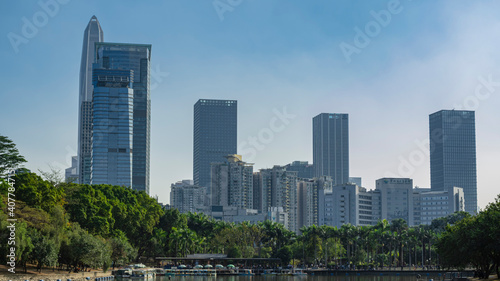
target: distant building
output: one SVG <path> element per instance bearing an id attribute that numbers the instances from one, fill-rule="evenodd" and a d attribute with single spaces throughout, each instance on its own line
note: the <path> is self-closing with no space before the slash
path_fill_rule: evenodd
<path id="1" fill-rule="evenodd" d="M 286 214 L 287 212 L 288 225 L 288 229 L 295 232 L 298 232 L 298 211 L 297 188 L 297 172 L 293 171 L 287 171 L 286 167 L 282 166 L 275 166 L 271 169 L 261 169 L 258 173 L 254 174 L 254 193 L 259 195 L 254 197 L 255 199 L 254 203 L 260 213 L 264 213 L 273 207 L 281 207 Z"/>
<path id="2" fill-rule="evenodd" d="M 225 162 L 225 156 L 237 153 L 237 100 L 220 100 L 200 99 L 194 106 L 194 125 L 193 148 L 193 177 L 195 185 L 206 187 L 209 194 L 211 193 L 210 187 L 211 181 L 211 164 Z"/>
<path id="3" fill-rule="evenodd" d="M 349 223 L 353 225 L 373 225 L 374 223 L 372 212 L 372 192 L 365 189 L 354 184 L 346 183 L 347 184 L 333 186 L 333 188 L 329 190 L 324 190 L 319 197 L 319 225 L 326 225 L 340 227 L 344 224 Z"/>
<path id="4" fill-rule="evenodd" d="M 360 177 L 349 177 L 349 183 L 352 183 L 356 185 L 361 187 L 363 186 L 362 183 L 362 178 Z"/>
<path id="5" fill-rule="evenodd" d="M 253 202 L 253 165 L 242 161 L 241 155 L 228 155 L 225 157 L 227 161 L 223 163 L 212 163 L 211 168 L 211 196 L 210 205 L 229 207 L 230 206 L 242 209 L 254 209 Z"/>
<path id="6" fill-rule="evenodd" d="M 413 207 L 413 180 L 408 178 L 383 178 L 376 181 L 376 192 L 380 192 L 380 202 L 373 202 L 373 205 L 380 209 L 380 217 L 376 219 L 385 219 L 390 222 L 395 219 L 404 219 L 408 225 L 414 225 L 413 218 L 414 220 Z"/>
<path id="7" fill-rule="evenodd" d="M 285 165 L 287 171 L 296 171 L 297 173 L 297 177 L 299 178 L 303 178 L 312 179 L 314 176 L 314 170 L 313 165 L 308 163 L 308 161 L 295 161 L 290 164 Z"/>
<path id="8" fill-rule="evenodd" d="M 171 185 L 170 200 L 170 207 L 178 209 L 181 213 L 185 213 L 192 212 L 192 213 L 205 211 L 204 205 L 205 197 L 205 188 L 194 185 L 192 180 L 183 180 Z"/>
<path id="9" fill-rule="evenodd" d="M 323 176 L 323 177 L 311 179 L 298 179 L 298 223 L 298 228 L 307 227 L 314 225 L 319 225 L 319 220 L 320 196 L 326 191 L 331 191 L 333 183 L 331 177 Z"/>
<path id="10" fill-rule="evenodd" d="M 349 182 L 349 145 L 348 114 L 326 113 L 321 113 L 313 118 L 313 163 L 315 172 L 314 177 L 328 176 L 332 177 L 334 184 L 339 185 Z"/>
<path id="11" fill-rule="evenodd" d="M 72 163 L 71 167 L 65 169 L 65 181 L 69 183 L 70 182 L 74 183 L 78 183 L 79 178 L 78 171 L 78 157 L 76 156 L 72 156 L 71 161 L 72 159 Z"/>
<path id="12" fill-rule="evenodd" d="M 476 157 L 475 122 L 475 115 L 474 111 L 457 110 L 442 110 L 429 115 L 430 154 L 431 180 L 431 187 L 432 191 L 445 191 L 453 187 L 462 187 L 465 198 L 465 211 L 473 214 L 477 214 L 477 190 Z"/>
<path id="13" fill-rule="evenodd" d="M 445 191 L 434 191 L 427 189 L 416 188 L 413 190 L 414 204 L 414 225 L 418 225 L 422 224 L 427 225 L 431 224 L 432 220 L 449 215 L 455 212 L 461 211 L 465 211 L 465 202 L 463 189 L 459 187 L 452 187 Z"/>
<path id="14" fill-rule="evenodd" d="M 95 60 L 95 42 L 103 42 L 103 32 L 99 22 L 95 16 L 92 16 L 85 30 L 83 40 L 82 54 L 80 67 L 79 86 L 78 142 L 78 148 L 77 157 L 79 162 L 76 166 L 72 164 L 72 168 L 76 168 L 79 170 L 76 173 L 72 172 L 72 175 L 76 175 L 79 177 L 76 182 L 84 184 L 90 184 L 91 154 L 92 120 L 92 97 L 93 93 L 92 74 L 92 65 Z"/>

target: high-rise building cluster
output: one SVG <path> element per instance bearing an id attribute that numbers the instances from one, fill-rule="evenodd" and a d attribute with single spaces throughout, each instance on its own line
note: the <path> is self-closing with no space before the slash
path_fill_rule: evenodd
<path id="1" fill-rule="evenodd" d="M 340 226 L 347 223 L 355 225 L 374 225 L 381 219 L 389 220 L 404 219 L 409 225 L 430 224 L 432 220 L 459 211 L 466 211 L 473 214 L 477 211 L 476 186 L 475 128 L 474 111 L 442 110 L 429 116 L 431 173 L 431 188 L 414 187 L 412 178 L 380 178 L 375 183 L 375 189 L 369 190 L 363 187 L 361 177 L 349 177 L 349 115 L 342 113 L 320 113 L 312 119 L 313 164 L 303 161 L 295 161 L 286 165 L 253 171 L 253 164 L 244 162 L 241 156 L 236 154 L 236 137 L 237 103 L 233 100 L 207 100 L 201 99 L 194 106 L 194 153 L 193 174 L 196 188 L 205 188 L 204 206 L 200 206 L 195 210 L 208 214 L 215 218 L 233 222 L 248 221 L 254 222 L 268 219 L 281 222 L 290 230 L 297 232 L 304 226 L 323 225 Z M 185 191 L 172 184 L 171 206 L 180 210 L 189 210 L 177 198 L 181 192 L 187 192 L 194 187 L 188 186 Z M 198 193 L 191 201 L 201 201 Z"/>
<path id="2" fill-rule="evenodd" d="M 106 184 L 124 186 L 149 193 L 151 104 L 150 97 L 150 72 L 151 44 L 133 44 L 104 42 L 103 32 L 97 18 L 93 15 L 84 33 L 80 74 L 78 133 L 78 155 L 74 159 L 72 167 L 66 170 L 66 180 L 86 184 Z"/>
<path id="3" fill-rule="evenodd" d="M 380 178 L 375 183 L 375 189 L 366 190 L 360 177 L 351 177 L 349 171 L 349 115 L 344 113 L 321 113 L 312 118 L 313 162 L 301 161 L 255 170 L 252 163 L 246 163 L 237 150 L 237 100 L 199 99 L 194 106 L 193 143 L 193 180 L 184 180 L 171 185 L 171 206 L 183 212 L 204 212 L 215 218 L 233 222 L 270 220 L 284 224 L 289 229 L 298 233 L 303 226 L 318 225 L 340 226 L 347 223 L 358 225 L 375 225 L 379 219 L 405 219 L 409 225 L 430 224 L 433 219 L 458 211 L 477 212 L 476 146 L 475 139 L 475 116 L 473 111 L 457 110 L 441 110 L 429 116 L 430 177 L 431 188 L 415 188 L 411 178 Z M 151 116 L 150 82 L 151 45 L 104 42 L 103 32 L 97 18 L 93 15 L 84 33 L 80 74 L 78 133 L 78 155 L 72 158 L 72 166 L 66 170 L 66 179 L 83 184 L 105 184 L 125 186 L 149 193 L 150 183 L 150 138 Z"/>

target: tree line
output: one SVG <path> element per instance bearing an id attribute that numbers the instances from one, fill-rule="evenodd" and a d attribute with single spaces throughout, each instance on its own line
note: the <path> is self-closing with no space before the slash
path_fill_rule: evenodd
<path id="1" fill-rule="evenodd" d="M 500 246 L 500 196 L 475 217 L 461 211 L 435 220 L 431 224 L 411 227 L 402 219 L 389 221 L 383 220 L 372 226 L 355 226 L 347 223 L 339 228 L 325 225 L 302 227 L 299 234 L 289 231 L 281 224 L 269 221 L 252 224 L 245 222 L 236 224 L 213 219 L 202 213 L 181 214 L 178 210 L 162 208 L 157 201 L 146 194 L 126 187 L 106 185 L 87 185 L 61 182 L 48 173 L 37 174 L 21 169 L 11 178 L 15 181 L 16 209 L 16 252 L 17 264 L 26 267 L 27 263 L 36 264 L 38 268 L 49 267 L 70 270 L 88 267 L 105 269 L 138 261 L 155 262 L 155 257 L 181 257 L 195 253 L 223 253 L 234 258 L 279 258 L 282 265 L 319 266 L 342 269 L 414 266 L 419 267 L 463 268 L 473 265 L 483 277 L 495 271 L 499 276 Z M 10 140 L 0 137 L 0 174 L 26 161 L 19 154 Z M 7 252 L 9 231 L 6 226 L 8 210 L 7 197 L 9 186 L 3 178 L 0 182 L 0 207 L 5 211 L 0 213 L 0 252 Z M 1 255 L 0 262 L 6 262 L 6 255 Z"/>

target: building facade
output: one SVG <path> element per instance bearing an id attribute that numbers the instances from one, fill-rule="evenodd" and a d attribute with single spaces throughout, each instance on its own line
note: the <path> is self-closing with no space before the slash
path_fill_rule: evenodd
<path id="1" fill-rule="evenodd" d="M 413 202 L 413 180 L 408 178 L 383 178 L 376 181 L 376 192 L 380 192 L 380 202 L 375 202 L 377 207 L 380 211 L 380 217 L 374 219 L 385 219 L 389 222 L 395 219 L 404 219 L 408 225 L 414 225 Z"/>
<path id="2" fill-rule="evenodd" d="M 315 172 L 314 177 L 328 176 L 332 177 L 335 185 L 340 185 L 349 182 L 349 142 L 348 119 L 348 114 L 326 113 L 321 113 L 313 118 L 313 163 Z"/>
<path id="3" fill-rule="evenodd" d="M 131 44 L 100 42 L 95 44 L 96 51 L 95 54 L 96 69 L 115 70 L 125 70 L 132 71 L 133 75 L 133 82 L 132 86 L 133 94 L 132 125 L 132 172 L 131 187 L 136 190 L 143 191 L 149 194 L 150 178 L 150 138 L 151 116 L 150 81 L 150 71 L 151 45 L 147 44 Z"/>
<path id="4" fill-rule="evenodd" d="M 475 111 L 455 110 L 442 110 L 429 115 L 430 147 L 431 189 L 434 191 L 444 191 L 454 187 L 462 187 L 465 198 L 465 211 L 473 214 L 477 214 L 477 185 L 476 162 L 475 118 Z"/>
<path id="5" fill-rule="evenodd" d="M 210 176 L 211 172 L 211 163 L 220 163 L 225 160 L 225 156 L 237 153 L 237 100 L 216 100 L 200 99 L 194 106 L 193 166 L 193 177 L 195 185 L 206 187 L 209 194 L 211 193 L 210 186 L 211 180 Z"/>
<path id="6" fill-rule="evenodd" d="M 229 155 L 225 157 L 227 161 L 223 163 L 212 163 L 211 168 L 211 201 L 210 205 L 215 206 L 222 206 L 227 207 L 231 206 L 243 209 L 254 209 L 253 200 L 253 165 L 242 161 L 241 155 Z"/>
<path id="7" fill-rule="evenodd" d="M 99 22 L 95 16 L 93 16 L 87 26 L 84 32 L 80 70 L 79 83 L 79 104 L 78 127 L 78 150 L 77 154 L 78 161 L 76 166 L 72 164 L 72 168 L 77 170 L 76 174 L 77 178 L 76 183 L 90 184 L 91 154 L 92 120 L 92 96 L 93 92 L 92 73 L 92 66 L 95 56 L 95 42 L 103 42 L 103 32 Z"/>
<path id="8" fill-rule="evenodd" d="M 314 178 L 314 170 L 313 165 L 308 163 L 308 161 L 295 161 L 285 166 L 288 172 L 289 171 L 296 171 L 297 173 L 297 177 L 300 178 L 306 179 L 310 179 Z"/>
<path id="9" fill-rule="evenodd" d="M 297 182 L 297 172 L 293 171 L 287 171 L 286 167 L 277 165 L 270 169 L 262 169 L 256 174 L 254 174 L 255 183 L 254 181 L 254 193 L 258 193 L 260 196 L 256 197 L 255 205 L 261 213 L 266 213 L 272 208 L 277 208 L 281 207 L 287 215 L 288 225 L 288 229 L 295 232 L 298 232 L 298 202 L 297 193 L 298 189 Z"/>
<path id="10" fill-rule="evenodd" d="M 459 211 L 465 211 L 465 202 L 463 189 L 459 187 L 453 187 L 443 191 L 433 191 L 429 189 L 423 189 L 417 188 L 413 190 L 414 204 L 414 212 L 415 216 L 414 221 L 414 225 L 418 225 L 422 224 L 427 225 L 431 224 L 432 220 L 452 214 Z"/>
<path id="11" fill-rule="evenodd" d="M 133 91 L 132 86 L 134 82 L 134 75 L 132 70 L 103 69 L 97 68 L 93 68 L 93 83 L 92 138 L 91 169 L 90 184 L 106 184 L 130 187 L 132 186 L 132 167 L 133 135 Z"/>
<path id="12" fill-rule="evenodd" d="M 177 208 L 181 213 L 196 212 L 204 212 L 205 210 L 204 206 L 205 196 L 205 188 L 194 185 L 193 180 L 183 180 L 171 185 L 170 200 L 170 204 L 171 208 Z"/>

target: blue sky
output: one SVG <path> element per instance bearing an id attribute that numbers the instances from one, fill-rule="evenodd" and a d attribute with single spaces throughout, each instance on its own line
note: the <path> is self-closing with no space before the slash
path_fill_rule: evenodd
<path id="1" fill-rule="evenodd" d="M 289 163 L 295 160 L 312 161 L 312 117 L 322 112 L 348 113 L 350 120 L 350 175 L 363 177 L 363 186 L 373 190 L 376 179 L 386 176 L 411 177 L 419 187 L 429 187 L 429 159 L 425 152 L 425 143 L 428 138 L 428 114 L 443 109 L 461 108 L 476 110 L 478 185 L 479 206 L 483 208 L 500 193 L 496 185 L 500 150 L 499 109 L 500 103 L 500 35 L 499 2 L 491 1 L 304 1 L 237 0 L 201 1 L 39 1 L 10 1 L 3 4 L 0 21 L 3 90 L 0 94 L 0 133 L 13 139 L 29 162 L 26 166 L 33 170 L 48 170 L 50 165 L 63 169 L 69 166 L 70 157 L 77 152 L 78 78 L 83 32 L 93 14 L 100 20 L 106 42 L 152 43 L 152 67 L 158 75 L 152 77 L 151 195 L 158 195 L 160 202 L 168 202 L 171 182 L 192 178 L 192 131 L 193 105 L 199 98 L 238 99 L 238 141 L 241 151 L 249 151 L 248 138 L 260 137 L 265 141 L 246 160 L 255 164 L 255 170 Z M 293 115 L 279 130 L 272 131 L 270 125 L 277 112 Z M 356 47 L 358 51 L 347 58 L 340 47 L 343 43 Z M 36 31 L 23 35 L 25 20 L 38 24 Z M 361 30 L 369 40 L 355 46 L 357 30 Z M 220 16 L 215 6 L 229 8 Z M 48 12 L 38 3 L 50 3 Z M 383 15 L 379 23 L 375 15 Z"/>

